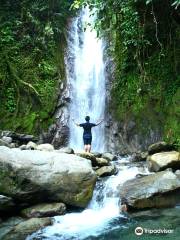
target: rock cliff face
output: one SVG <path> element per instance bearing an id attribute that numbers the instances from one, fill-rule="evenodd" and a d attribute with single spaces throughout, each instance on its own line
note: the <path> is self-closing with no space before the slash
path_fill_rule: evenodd
<path id="1" fill-rule="evenodd" d="M 114 73 L 115 75 L 115 66 L 112 60 L 108 57 L 106 64 L 106 93 L 107 97 L 106 108 L 106 141 L 107 151 L 123 154 L 129 154 L 134 153 L 140 151 L 145 151 L 148 147 L 150 145 L 155 142 L 162 140 L 162 124 L 158 115 L 154 111 L 151 106 L 142 114 L 141 119 L 139 119 L 131 113 L 127 112 L 126 116 L 117 117 L 118 112 L 117 106 L 113 106 L 112 95 L 112 88 L 114 84 L 115 80 Z"/>
<path id="2" fill-rule="evenodd" d="M 162 139 L 162 135 L 161 131 L 158 127 L 154 128 L 150 126 L 144 127 L 144 130 L 139 128 L 134 120 L 130 119 L 126 120 L 128 121 L 117 122 L 115 119 L 111 118 L 107 124 L 107 141 L 108 151 L 117 152 L 121 154 L 129 154 L 134 153 L 140 151 L 145 151 L 149 145 Z M 144 125 L 148 124 L 148 123 L 145 119 Z"/>
<path id="3" fill-rule="evenodd" d="M 62 92 L 59 96 L 58 104 L 56 110 L 55 114 L 56 120 L 56 128 L 53 135 L 52 141 L 51 143 L 55 146 L 53 147 L 58 148 L 64 146 L 65 146 L 68 144 L 69 136 L 69 113 L 68 109 L 70 100 L 68 83 L 66 82 L 60 87 L 62 88 Z"/>
<path id="4" fill-rule="evenodd" d="M 18 149 L 10 149 L 6 147 L 0 147 L 0 192 L 6 196 L 12 197 L 13 200 L 17 203 L 26 203 L 31 204 L 46 201 L 61 201 L 72 206 L 85 207 L 88 203 L 92 196 L 94 187 L 96 180 L 96 175 L 92 168 L 90 161 L 75 155 L 55 152 L 49 152 L 34 150 L 26 150 L 22 151 Z"/>

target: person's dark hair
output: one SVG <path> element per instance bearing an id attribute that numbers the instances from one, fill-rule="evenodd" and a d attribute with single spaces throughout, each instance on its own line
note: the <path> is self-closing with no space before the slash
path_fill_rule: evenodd
<path id="1" fill-rule="evenodd" d="M 91 119 L 90 118 L 89 116 L 86 116 L 85 119 L 87 122 Z"/>

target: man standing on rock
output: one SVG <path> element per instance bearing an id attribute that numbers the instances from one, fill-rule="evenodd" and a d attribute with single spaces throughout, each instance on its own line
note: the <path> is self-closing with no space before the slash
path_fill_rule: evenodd
<path id="1" fill-rule="evenodd" d="M 72 119 L 74 123 L 78 126 L 83 127 L 84 131 L 83 135 L 84 147 L 85 152 L 90 153 L 91 149 L 92 135 L 91 128 L 99 125 L 103 122 L 103 120 L 102 118 L 99 122 L 95 123 L 97 124 L 88 122 L 90 121 L 90 117 L 88 116 L 86 116 L 85 119 L 86 122 L 84 123 L 80 123 L 82 124 L 75 123 L 74 119 Z"/>

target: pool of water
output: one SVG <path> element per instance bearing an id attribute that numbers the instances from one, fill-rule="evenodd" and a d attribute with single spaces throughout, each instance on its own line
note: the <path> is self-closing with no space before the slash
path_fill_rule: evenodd
<path id="1" fill-rule="evenodd" d="M 50 235 L 54 230 L 50 227 L 40 231 L 37 235 L 27 239 L 42 240 L 122 240 L 145 239 L 154 239 L 152 240 L 161 239 L 171 239 L 180 240 L 180 206 L 176 206 L 175 208 L 159 209 L 148 210 L 126 215 L 120 215 L 105 223 L 103 228 L 97 225 L 96 231 L 92 232 L 87 229 L 82 229 L 82 231 L 72 233 L 73 229 L 71 229 L 71 233 L 67 231 L 62 233 L 60 228 L 59 230 L 56 224 L 56 233 Z M 160 233 L 145 233 L 145 231 L 160 230 L 158 229 L 169 231 L 170 232 L 166 234 Z M 138 227 L 143 228 L 144 233 L 139 236 L 135 234 L 135 229 Z M 95 222 L 98 220 L 95 218 L 91 220 Z M 84 221 L 91 221 L 88 219 L 84 219 Z"/>

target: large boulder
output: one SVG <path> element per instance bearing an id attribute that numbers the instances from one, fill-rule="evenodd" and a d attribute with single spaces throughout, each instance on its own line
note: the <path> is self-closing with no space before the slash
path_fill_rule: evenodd
<path id="1" fill-rule="evenodd" d="M 14 228 L 8 233 L 4 236 L 3 240 L 25 240 L 27 236 L 35 232 L 44 227 L 52 224 L 52 222 L 50 218 L 31 218 L 31 219 L 24 221 L 14 226 Z"/>
<path id="2" fill-rule="evenodd" d="M 172 152 L 163 152 L 154 154 L 148 157 L 147 161 L 148 163 L 148 169 L 151 171 L 155 171 L 155 172 L 163 170 L 167 168 L 180 169 L 180 153 L 175 151 L 170 151 Z"/>
<path id="3" fill-rule="evenodd" d="M 91 162 L 78 156 L 61 153 L 33 150 L 35 151 L 27 150 L 22 151 L 19 149 L 10 149 L 6 147 L 0 147 L 0 192 L 5 195 L 10 196 L 18 202 L 25 202 L 34 204 L 41 202 L 45 199 L 49 201 L 63 202 L 74 206 L 85 207 L 91 198 L 96 180 L 96 173 L 92 170 Z"/>
<path id="4" fill-rule="evenodd" d="M 156 143 L 155 143 L 149 146 L 148 149 L 148 153 L 151 154 L 152 154 L 164 151 L 169 151 L 174 150 L 174 147 L 171 145 L 165 142 L 161 141 Z"/>
<path id="5" fill-rule="evenodd" d="M 154 208 L 152 207 L 158 208 L 163 207 L 172 206 L 179 202 L 180 202 L 180 179 L 177 175 L 170 171 L 165 170 L 161 172 L 140 178 L 128 180 L 123 185 L 120 192 L 121 203 L 126 203 L 129 209 L 135 209 Z"/>
<path id="6" fill-rule="evenodd" d="M 39 204 L 28 208 L 23 210 L 21 212 L 23 216 L 28 218 L 39 217 L 51 217 L 59 215 L 61 215 L 65 214 L 66 210 L 66 207 L 64 203 L 42 203 L 44 204 Z"/>

